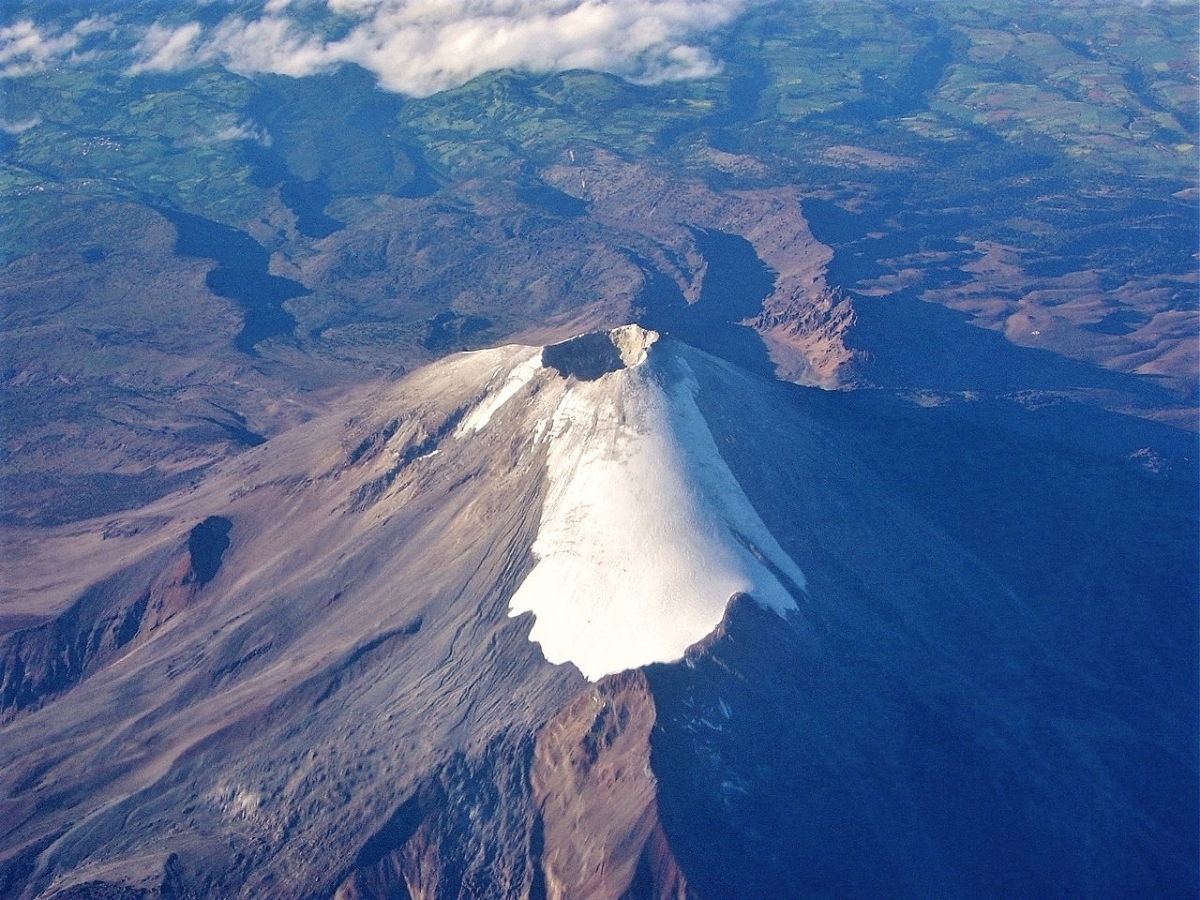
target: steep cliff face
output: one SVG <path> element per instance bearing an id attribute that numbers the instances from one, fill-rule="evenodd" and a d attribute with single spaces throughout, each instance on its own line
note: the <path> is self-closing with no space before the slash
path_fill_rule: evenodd
<path id="1" fill-rule="evenodd" d="M 581 692 L 534 734 L 508 733 L 479 750 L 453 756 L 406 798 L 364 845 L 334 893 L 334 900 L 455 900 L 459 898 L 529 898 L 535 900 L 684 900 L 695 897 L 674 857 L 657 812 L 657 780 L 651 768 L 651 735 L 656 719 L 654 699 L 640 670 L 608 676 Z"/>
<path id="2" fill-rule="evenodd" d="M 861 352 L 848 348 L 844 339 L 856 320 L 856 313 L 850 300 L 840 289 L 824 288 L 810 295 L 796 290 L 775 293 L 764 302 L 762 311 L 752 320 L 755 330 L 763 337 L 780 378 L 802 384 L 813 384 L 829 388 L 840 386 L 853 380 L 855 363 L 861 359 Z"/>
<path id="3" fill-rule="evenodd" d="M 629 246 L 638 248 L 644 282 L 642 295 L 669 290 L 680 313 L 688 309 L 706 319 L 704 295 L 728 270 L 719 248 L 703 246 L 702 231 L 744 239 L 771 278 L 759 297 L 748 297 L 749 281 L 738 272 L 738 301 L 750 303 L 747 309 L 722 304 L 726 319 L 751 327 L 763 341 L 753 352 L 769 354 L 761 363 L 781 378 L 799 384 L 835 387 L 852 380 L 860 354 L 845 342 L 856 316 L 849 299 L 826 282 L 825 272 L 833 252 L 815 238 L 802 212 L 802 198 L 799 190 L 717 192 L 700 181 L 681 181 L 648 164 L 631 162 L 597 149 L 566 165 L 551 166 L 541 174 L 549 182 L 588 201 L 593 218 L 630 234 Z M 755 336 L 731 332 L 732 340 L 714 336 L 715 318 L 684 338 L 708 350 L 704 339 L 723 344 L 718 354 L 745 363 L 753 356 L 745 348 L 758 340 Z M 651 327 L 664 327 L 679 336 L 679 320 L 669 324 L 646 320 Z"/>
<path id="4" fill-rule="evenodd" d="M 640 670 L 605 677 L 580 695 L 544 727 L 538 735 L 530 779 L 541 822 L 541 866 L 547 900 L 678 900 L 693 897 L 659 821 L 656 777 L 650 765 L 650 738 L 656 719 L 654 699 Z"/>

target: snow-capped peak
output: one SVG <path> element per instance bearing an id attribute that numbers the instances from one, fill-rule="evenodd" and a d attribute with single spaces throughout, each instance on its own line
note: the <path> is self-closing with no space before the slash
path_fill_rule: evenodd
<path id="1" fill-rule="evenodd" d="M 804 590 L 804 575 L 773 538 L 721 456 L 695 398 L 698 385 L 686 360 L 678 353 L 650 351 L 659 335 L 633 325 L 585 336 L 543 349 L 542 364 L 568 377 L 560 392 L 546 392 L 554 408 L 541 411 L 547 451 L 547 492 L 533 552 L 537 563 L 511 599 L 510 613 L 533 612 L 535 620 L 531 635 L 550 662 L 573 662 L 590 679 L 652 662 L 674 660 L 718 625 L 730 596 L 743 591 L 777 613 L 795 607 L 794 593 Z"/>

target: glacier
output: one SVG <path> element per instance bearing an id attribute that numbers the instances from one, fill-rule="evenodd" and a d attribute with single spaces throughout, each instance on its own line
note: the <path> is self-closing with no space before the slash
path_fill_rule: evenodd
<path id="1" fill-rule="evenodd" d="M 761 605 L 782 614 L 795 608 L 806 584 L 804 575 L 767 529 L 719 451 L 696 400 L 698 385 L 686 360 L 660 343 L 648 352 L 626 352 L 630 326 L 609 333 L 627 365 L 590 380 L 569 379 L 537 438 L 546 443 L 547 493 L 533 546 L 534 566 L 510 600 L 510 615 L 534 614 L 531 636 L 551 663 L 573 663 L 589 680 L 650 663 L 674 661 L 717 626 L 732 595 L 746 592 Z"/>

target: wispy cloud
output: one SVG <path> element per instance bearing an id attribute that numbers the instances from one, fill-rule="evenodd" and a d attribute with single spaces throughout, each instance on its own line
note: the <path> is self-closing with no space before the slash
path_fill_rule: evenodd
<path id="1" fill-rule="evenodd" d="M 214 143 L 229 141 L 249 141 L 257 143 L 265 147 L 270 147 L 272 143 L 271 136 L 266 130 L 247 120 L 236 120 L 232 118 L 228 118 L 218 121 L 216 130 L 211 134 L 210 141 Z"/>
<path id="2" fill-rule="evenodd" d="M 101 34 L 108 35 L 112 23 L 100 17 L 94 16 L 78 22 L 68 29 L 41 28 L 32 21 L 24 19 L 0 28 L 0 77 L 17 78 L 40 72 L 53 65 L 78 62 L 88 58 L 91 51 L 84 46 L 90 36 Z"/>
<path id="3" fill-rule="evenodd" d="M 9 120 L 4 118 L 0 118 L 0 132 L 11 135 L 17 135 L 36 127 L 41 124 L 42 120 L 40 116 L 35 116 L 21 120 Z"/>
<path id="4" fill-rule="evenodd" d="M 156 25 L 151 25 L 134 50 L 137 60 L 129 69 L 129 74 L 136 74 L 147 71 L 174 71 L 197 63 L 196 45 L 203 28 L 197 23 L 189 23 L 174 29 Z"/>
<path id="5" fill-rule="evenodd" d="M 193 23 L 170 29 L 156 26 L 148 30 L 137 47 L 131 72 L 168 71 L 213 61 L 244 74 L 268 72 L 302 77 L 353 62 L 376 74 L 384 89 L 422 96 L 462 83 L 483 72 L 506 68 L 540 72 L 584 68 L 615 73 L 635 81 L 653 82 L 709 75 L 719 67 L 706 46 L 713 33 L 733 20 L 751 0 L 324 0 L 334 38 L 309 30 L 292 13 L 294 7 L 307 12 L 304 22 L 313 22 L 311 3 L 270 0 L 257 18 L 231 17 L 206 30 Z"/>
<path id="6" fill-rule="evenodd" d="M 0 28 L 0 77 L 22 77 L 53 66 L 88 61 L 104 50 L 126 58 L 128 74 L 178 70 L 205 65 L 221 65 L 242 74 L 271 73 L 301 76 L 330 71 L 344 64 L 356 64 L 374 73 L 383 88 L 420 97 L 458 85 L 484 72 L 507 68 L 543 73 L 578 68 L 611 72 L 636 82 L 650 83 L 707 76 L 721 68 L 711 49 L 718 33 L 751 5 L 772 0 L 259 0 L 235 4 L 238 11 L 208 27 L 194 21 L 172 26 L 116 27 L 114 16 L 92 16 L 70 27 L 40 26 L 25 18 Z M 1122 3 L 1132 7 L 1194 5 L 1195 0 L 1055 0 L 1056 6 Z M 131 32 L 137 36 L 132 49 L 127 41 Z"/>

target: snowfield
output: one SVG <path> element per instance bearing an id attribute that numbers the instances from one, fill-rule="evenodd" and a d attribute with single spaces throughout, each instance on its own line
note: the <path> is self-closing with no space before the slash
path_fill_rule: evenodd
<path id="1" fill-rule="evenodd" d="M 588 679 L 658 661 L 674 661 L 720 622 L 728 599 L 737 592 L 749 593 L 763 606 L 781 613 L 797 605 L 793 593 L 804 590 L 805 576 L 769 533 L 721 456 L 695 399 L 697 383 L 683 358 L 657 349 L 648 362 L 644 353 L 626 360 L 634 364 L 589 381 L 571 381 L 541 429 L 540 439 L 547 443 L 548 490 L 533 551 L 537 563 L 511 599 L 510 615 L 532 612 L 536 619 L 530 635 L 550 662 L 575 664 Z M 771 569 L 792 583 L 786 587 Z"/>
<path id="2" fill-rule="evenodd" d="M 523 387 L 529 382 L 542 366 L 540 348 L 532 353 L 518 365 L 510 370 L 504 382 L 499 389 L 486 395 L 484 400 L 472 409 L 471 413 L 460 423 L 457 433 L 460 437 L 484 429 L 497 411 Z M 498 373 L 493 373 L 494 379 Z"/>

